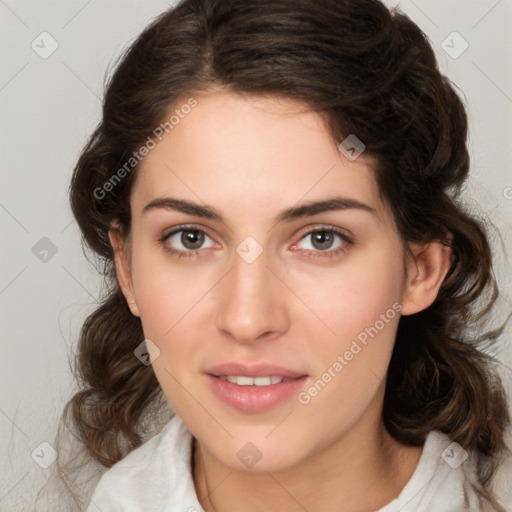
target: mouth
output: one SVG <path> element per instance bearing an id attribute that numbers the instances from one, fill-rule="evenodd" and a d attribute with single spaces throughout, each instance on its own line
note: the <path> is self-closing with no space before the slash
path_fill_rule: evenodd
<path id="1" fill-rule="evenodd" d="M 268 378 L 277 377 L 285 379 L 293 379 L 304 376 L 305 373 L 271 363 L 267 363 L 263 362 L 259 363 L 247 364 L 235 362 L 230 362 L 212 366 L 204 372 L 216 377 L 224 377 L 260 378 Z M 239 385 L 245 385 L 243 383 Z"/>
<path id="2" fill-rule="evenodd" d="M 246 412 L 262 412 L 288 401 L 299 392 L 304 385 L 309 376 L 303 373 L 271 364 L 246 365 L 235 363 L 229 363 L 210 368 L 205 373 L 210 389 L 217 398 L 234 408 Z"/>
<path id="3" fill-rule="evenodd" d="M 254 377 L 245 376 L 219 375 L 218 378 L 225 381 L 242 386 L 251 386 L 255 385 L 260 387 L 273 385 L 292 380 L 294 379 L 280 376 L 268 376 Z"/>

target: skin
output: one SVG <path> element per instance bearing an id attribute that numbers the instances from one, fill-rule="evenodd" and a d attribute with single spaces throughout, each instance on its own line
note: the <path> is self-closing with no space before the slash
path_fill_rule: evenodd
<path id="1" fill-rule="evenodd" d="M 151 351 L 154 371 L 166 396 L 194 436 L 193 474 L 196 491 L 205 511 L 375 511 L 397 497 L 417 466 L 422 449 L 403 446 L 388 434 L 381 421 L 386 375 L 400 314 L 396 316 L 305 406 L 294 397 L 267 411 L 258 413 L 243 412 L 222 402 L 209 390 L 203 372 L 210 366 L 228 361 L 272 362 L 308 375 L 306 390 L 350 347 L 353 340 L 397 302 L 406 316 L 423 310 L 433 302 L 450 264 L 450 251 L 438 242 L 409 245 L 414 257 L 408 259 L 389 207 L 381 201 L 372 169 L 373 159 L 364 153 L 352 163 L 341 154 L 319 115 L 290 100 L 240 95 L 217 89 L 194 95 L 199 104 L 145 157 L 131 194 L 132 228 L 125 240 L 113 222 L 110 238 L 114 250 L 119 283 L 134 315 L 140 316 L 145 334 L 161 352 Z M 334 196 L 354 199 L 376 210 L 374 214 L 360 209 L 329 211 L 279 224 L 275 217 L 284 209 Z M 171 197 L 211 206 L 223 216 L 223 222 L 163 208 L 143 209 L 155 198 Z M 181 232 L 162 242 L 161 238 L 184 223 L 207 232 L 203 243 L 192 257 L 193 247 L 182 245 Z M 311 230 L 339 228 L 353 240 L 352 245 L 335 235 L 329 248 L 315 244 Z M 248 264 L 235 250 L 247 236 L 252 236 L 264 250 L 254 262 Z M 249 441 L 261 452 L 261 459 L 249 469 L 236 454 Z M 182 257 L 167 252 L 165 246 L 183 252 Z M 325 254 L 340 248 L 338 254 Z"/>

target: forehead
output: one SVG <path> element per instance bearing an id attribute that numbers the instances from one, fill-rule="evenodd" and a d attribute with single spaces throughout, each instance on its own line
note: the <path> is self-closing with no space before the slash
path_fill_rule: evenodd
<path id="1" fill-rule="evenodd" d="M 193 95 L 197 103 L 157 144 L 144 159 L 139 169 L 132 197 L 134 205 L 139 208 L 156 197 L 164 195 L 179 195 L 196 201 L 215 202 L 221 206 L 258 207 L 268 209 L 275 205 L 291 205 L 301 200 L 315 200 L 330 195 L 341 195 L 369 203 L 376 208 L 382 208 L 373 171 L 374 160 L 364 154 L 352 163 L 340 153 L 321 116 L 300 103 L 291 100 L 273 97 L 247 96 L 226 92 L 206 92 Z M 170 114 L 187 102 L 188 96 L 175 102 Z"/>

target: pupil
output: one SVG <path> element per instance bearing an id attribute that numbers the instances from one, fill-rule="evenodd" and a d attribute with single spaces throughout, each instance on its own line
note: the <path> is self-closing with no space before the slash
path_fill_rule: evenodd
<path id="1" fill-rule="evenodd" d="M 313 237 L 313 245 L 318 249 L 328 249 L 332 245 L 333 239 L 333 234 L 327 231 L 318 231 Z"/>
<path id="2" fill-rule="evenodd" d="M 181 240 L 184 246 L 190 249 L 195 249 L 199 248 L 203 244 L 204 238 L 204 233 L 197 230 L 191 230 L 187 231 L 183 231 L 181 238 Z"/>

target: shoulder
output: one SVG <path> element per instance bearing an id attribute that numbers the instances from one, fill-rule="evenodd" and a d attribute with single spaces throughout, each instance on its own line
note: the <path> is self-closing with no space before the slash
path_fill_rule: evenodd
<path id="1" fill-rule="evenodd" d="M 161 432 L 133 451 L 103 474 L 96 488 L 87 512 L 95 512 L 100 510 L 119 511 L 129 510 L 133 512 L 147 510 L 156 510 L 160 511 L 175 510 L 177 505 L 184 510 L 196 508 L 197 512 L 202 510 L 197 501 L 191 473 L 191 459 L 192 435 L 179 417 L 175 415 Z"/>
<path id="2" fill-rule="evenodd" d="M 512 424 L 509 424 L 504 433 L 504 438 L 507 449 L 501 455 L 497 469 L 491 480 L 490 486 L 495 495 L 498 496 L 512 511 Z"/>
<path id="3" fill-rule="evenodd" d="M 454 442 L 445 434 L 439 431 L 431 431 L 427 436 L 417 468 L 397 499 L 393 504 L 397 510 L 404 512 L 426 512 L 432 510 L 439 512 L 481 512 L 486 510 L 476 489 L 479 485 L 477 472 L 478 464 L 478 453 L 465 451 L 458 443 Z M 382 509 L 382 512 L 390 512 L 395 510 L 391 507 Z"/>

